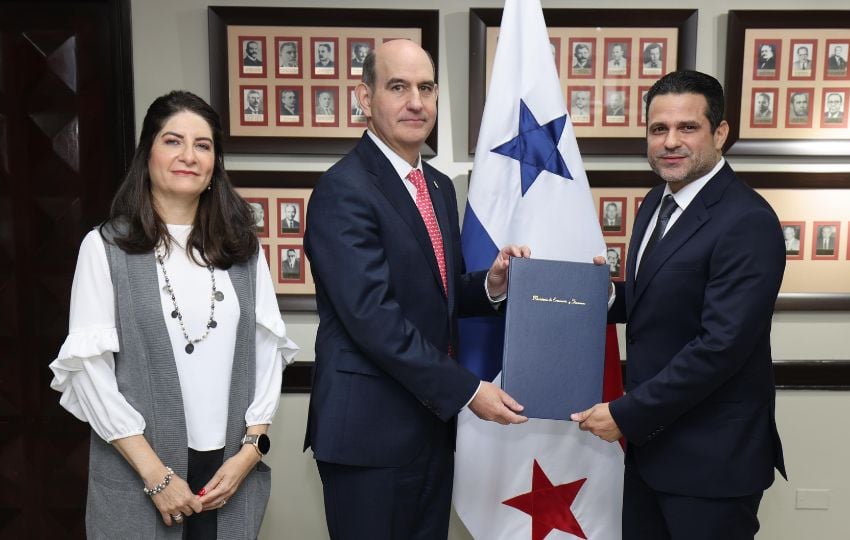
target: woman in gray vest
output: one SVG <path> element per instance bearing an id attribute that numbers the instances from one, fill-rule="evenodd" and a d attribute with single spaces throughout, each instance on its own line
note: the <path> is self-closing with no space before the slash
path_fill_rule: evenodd
<path id="1" fill-rule="evenodd" d="M 108 221 L 84 237 L 72 287 L 69 334 L 52 366 L 55 377 L 50 386 L 63 393 L 59 402 L 76 417 L 92 425 L 86 523 L 88 539 L 140 538 L 256 539 L 270 493 L 270 469 L 260 460 L 269 447 L 266 432 L 277 409 L 284 363 L 290 363 L 298 347 L 289 340 L 279 312 L 269 269 L 256 240 L 250 206 L 235 192 L 224 169 L 220 120 L 214 110 L 192 93 L 176 91 L 156 99 L 147 111 L 134 159 L 114 199 Z"/>

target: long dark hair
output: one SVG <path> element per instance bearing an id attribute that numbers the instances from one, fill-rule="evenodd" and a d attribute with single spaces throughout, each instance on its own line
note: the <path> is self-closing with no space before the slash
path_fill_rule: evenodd
<path id="1" fill-rule="evenodd" d="M 250 207 L 235 191 L 224 168 L 222 142 L 222 130 L 218 114 L 201 98 L 187 91 L 173 91 L 158 98 L 150 105 L 144 118 L 140 139 L 130 166 L 112 202 L 109 221 L 117 231 L 114 241 L 125 252 L 136 254 L 151 252 L 161 241 L 169 251 L 172 239 L 153 202 L 149 169 L 149 160 L 155 139 L 169 119 L 176 114 L 187 111 L 202 117 L 211 128 L 215 155 L 210 187 L 201 194 L 192 229 L 187 242 L 187 254 L 199 264 L 210 264 L 225 270 L 235 263 L 246 261 L 257 251 L 258 245 L 253 226 L 254 221 Z M 196 259 L 192 247 L 199 253 L 202 261 Z"/>

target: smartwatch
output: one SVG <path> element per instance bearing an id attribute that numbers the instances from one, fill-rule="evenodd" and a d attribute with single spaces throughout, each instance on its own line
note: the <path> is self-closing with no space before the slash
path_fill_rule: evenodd
<path id="1" fill-rule="evenodd" d="M 270 438 L 265 434 L 246 434 L 241 441 L 242 445 L 248 444 L 252 445 L 260 457 L 261 458 L 269 452 L 270 448 Z"/>

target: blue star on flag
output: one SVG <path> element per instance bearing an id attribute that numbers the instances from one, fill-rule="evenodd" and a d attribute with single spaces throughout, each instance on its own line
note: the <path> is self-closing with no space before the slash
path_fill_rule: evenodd
<path id="1" fill-rule="evenodd" d="M 511 140 L 492 149 L 491 151 L 519 161 L 521 166 L 521 192 L 523 197 L 541 172 L 545 170 L 569 180 L 573 179 L 563 158 L 557 146 L 566 122 L 566 115 L 558 117 L 543 125 L 539 124 L 524 101 L 520 100 L 519 132 L 517 136 Z"/>

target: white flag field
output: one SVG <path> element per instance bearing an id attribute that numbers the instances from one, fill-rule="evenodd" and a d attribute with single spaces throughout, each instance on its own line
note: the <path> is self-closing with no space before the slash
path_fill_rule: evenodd
<path id="1" fill-rule="evenodd" d="M 512 243 L 529 245 L 535 258 L 590 262 L 594 256 L 605 254 L 605 244 L 551 51 L 540 0 L 506 0 L 478 141 L 462 233 L 462 242 L 467 271 L 488 269 L 500 247 Z M 457 513 L 476 540 L 554 540 L 559 539 L 620 540 L 624 451 L 619 444 L 604 442 L 571 422 L 531 419 L 523 425 L 504 426 L 482 421 L 465 408 L 459 418 L 453 500 Z M 498 383 L 501 361 L 504 320 L 496 316 L 461 320 L 460 361 L 480 377 Z M 605 400 L 622 394 L 618 358 L 605 369 Z M 616 342 L 609 341 L 607 349 L 616 353 Z"/>

